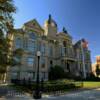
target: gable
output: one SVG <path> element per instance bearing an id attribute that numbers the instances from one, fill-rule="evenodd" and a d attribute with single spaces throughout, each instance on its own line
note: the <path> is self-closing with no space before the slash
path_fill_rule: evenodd
<path id="1" fill-rule="evenodd" d="M 35 19 L 31 20 L 25 23 L 24 26 L 29 29 L 40 32 L 41 33 L 45 32 L 44 31 L 40 25 L 37 21 L 38 20 Z"/>

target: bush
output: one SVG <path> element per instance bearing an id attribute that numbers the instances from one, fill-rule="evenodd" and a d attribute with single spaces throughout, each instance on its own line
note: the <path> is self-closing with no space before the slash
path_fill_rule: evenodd
<path id="1" fill-rule="evenodd" d="M 64 69 L 61 67 L 57 65 L 53 66 L 55 67 L 50 67 L 49 76 L 49 80 L 55 80 L 64 78 Z"/>
<path id="2" fill-rule="evenodd" d="M 44 88 L 44 92 L 48 92 L 59 91 L 65 91 L 70 89 L 74 89 L 75 87 L 75 85 L 73 84 L 48 84 L 43 86 L 46 86 Z"/>
<path id="3" fill-rule="evenodd" d="M 44 92 L 49 92 L 62 91 L 66 91 L 78 88 L 81 88 L 79 86 L 81 85 L 77 83 L 76 84 L 74 80 L 68 80 L 64 79 L 66 80 L 59 80 L 53 81 L 49 81 L 41 83 L 40 83 L 39 87 L 40 85 L 40 90 Z M 30 86 L 26 84 L 25 85 L 21 84 L 22 85 L 16 84 L 15 87 L 16 85 L 19 89 L 23 89 L 21 90 L 27 92 L 32 93 L 34 89 L 35 91 L 36 87 L 36 83 L 32 83 L 31 85 L 30 83 Z"/>

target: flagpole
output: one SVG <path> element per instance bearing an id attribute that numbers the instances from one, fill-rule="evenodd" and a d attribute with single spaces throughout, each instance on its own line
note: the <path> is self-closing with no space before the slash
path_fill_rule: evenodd
<path id="1" fill-rule="evenodd" d="M 84 58 L 84 52 L 82 44 L 82 39 L 81 42 L 81 47 L 82 53 L 82 57 L 83 69 L 82 67 L 83 71 L 83 78 L 85 79 L 86 78 L 86 74 L 85 65 L 85 58 L 84 60 L 85 56 Z"/>

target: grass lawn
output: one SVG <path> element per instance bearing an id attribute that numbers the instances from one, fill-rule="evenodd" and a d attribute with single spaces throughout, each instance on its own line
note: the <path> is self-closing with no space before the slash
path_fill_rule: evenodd
<path id="1" fill-rule="evenodd" d="M 85 81 L 87 82 L 83 82 L 83 88 L 98 88 L 99 87 L 100 89 L 100 82 L 89 82 Z"/>
<path id="2" fill-rule="evenodd" d="M 100 82 L 96 82 L 90 81 L 92 82 L 84 81 L 82 82 L 75 82 L 76 87 L 79 83 L 79 86 L 81 84 L 83 88 L 95 88 L 100 87 Z"/>

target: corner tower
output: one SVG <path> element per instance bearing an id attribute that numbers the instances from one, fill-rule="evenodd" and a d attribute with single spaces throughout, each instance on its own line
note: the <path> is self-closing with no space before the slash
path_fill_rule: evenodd
<path id="1" fill-rule="evenodd" d="M 48 20 L 46 20 L 44 24 L 45 36 L 46 36 L 49 35 L 47 36 L 55 37 L 57 33 L 57 24 L 56 23 L 52 18 L 50 14 Z"/>

